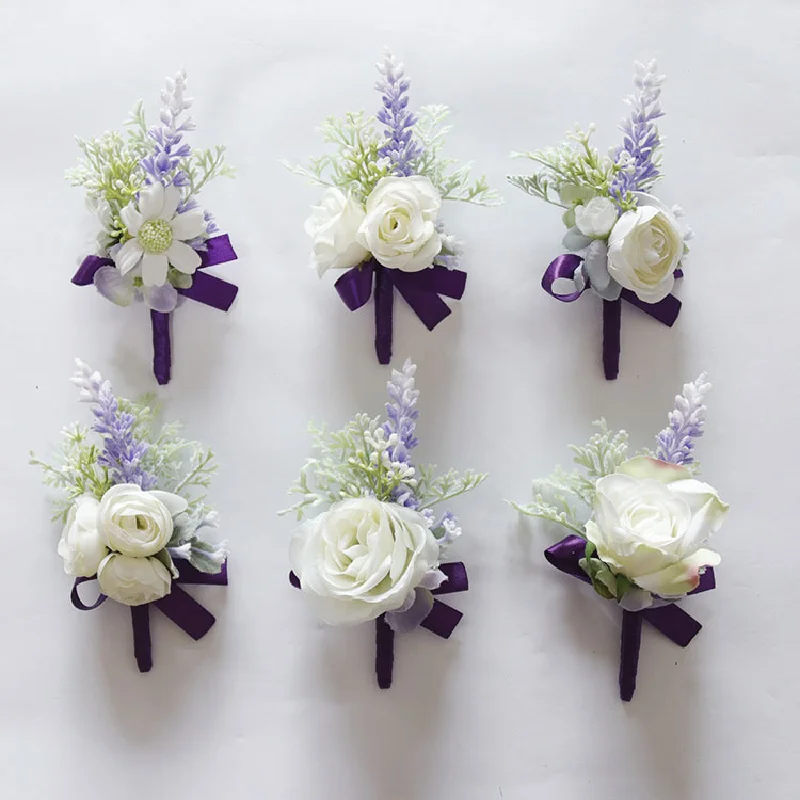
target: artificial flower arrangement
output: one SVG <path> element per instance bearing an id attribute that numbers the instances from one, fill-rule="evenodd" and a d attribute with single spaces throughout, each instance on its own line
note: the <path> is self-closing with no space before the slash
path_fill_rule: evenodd
<path id="1" fill-rule="evenodd" d="M 680 646 L 686 646 L 703 627 L 675 603 L 686 596 L 715 588 L 714 567 L 721 562 L 719 554 L 702 546 L 722 525 L 729 509 L 712 486 L 697 479 L 698 466 L 693 457 L 694 440 L 702 434 L 705 421 L 705 394 L 711 389 L 704 372 L 696 381 L 685 385 L 669 418 L 669 425 L 657 435 L 655 453 L 646 451 L 629 458 L 627 432 L 610 432 L 602 419 L 595 423 L 601 428 L 584 447 L 572 447 L 579 470 L 567 473 L 560 469 L 547 479 L 534 481 L 534 500 L 526 505 L 511 504 L 522 513 L 552 521 L 571 531 L 568 536 L 545 551 L 546 560 L 559 570 L 591 584 L 600 596 L 617 602 L 622 610 L 620 696 L 627 702 L 635 692 L 642 622 L 646 621 Z"/>
<path id="2" fill-rule="evenodd" d="M 31 456 L 31 463 L 43 467 L 45 483 L 58 489 L 63 495 L 56 505 L 55 519 L 65 524 L 58 547 L 67 574 L 75 578 L 70 600 L 78 610 L 93 610 L 109 598 L 131 608 L 134 653 L 140 672 L 149 672 L 152 662 L 148 612 L 152 604 L 197 641 L 204 636 L 215 621 L 213 615 L 176 584 L 227 585 L 227 543 L 212 544 L 201 538 L 203 529 L 217 526 L 217 512 L 205 504 L 204 491 L 217 469 L 211 449 L 179 437 L 180 424 L 168 423 L 155 431 L 153 410 L 145 403 L 138 403 L 114 395 L 110 382 L 79 360 L 72 382 L 80 389 L 80 401 L 90 403 L 95 420 L 90 431 L 76 423 L 64 429 L 61 459 L 52 465 Z M 96 601 L 88 606 L 80 597 L 79 585 L 96 578 L 100 593 Z"/>
<path id="3" fill-rule="evenodd" d="M 512 154 L 512 157 L 527 158 L 539 165 L 538 174 L 509 176 L 510 183 L 533 196 L 564 209 L 562 219 L 567 229 L 562 244 L 568 252 L 549 263 L 542 280 L 543 290 L 561 302 L 574 302 L 588 289 L 603 300 L 603 363 L 606 380 L 616 379 L 619 374 L 621 305 L 623 299 L 667 326 L 675 324 L 682 303 L 671 293 L 676 278 L 682 276 L 681 261 L 688 249 L 686 243 L 692 234 L 678 222 L 683 212 L 677 206 L 670 209 L 650 193 L 661 175 L 661 139 L 655 121 L 663 115 L 660 105 L 661 85 L 665 76 L 658 75 L 655 60 L 647 65 L 636 63 L 635 93 L 626 99 L 632 111 L 622 125 L 623 143 L 604 156 L 589 142 L 595 126 L 569 133 L 567 142 L 555 148 Z"/>
<path id="4" fill-rule="evenodd" d="M 84 157 L 79 166 L 66 172 L 70 184 L 86 188 L 88 206 L 98 217 L 101 227 L 95 254 L 85 257 L 71 281 L 80 286 L 93 284 L 102 296 L 121 307 L 141 299 L 150 310 L 154 349 L 153 368 L 159 385 L 171 381 L 171 361 L 170 316 L 183 296 L 227 312 L 235 299 L 238 287 L 200 270 L 237 259 L 227 235 L 221 235 L 210 213 L 198 205 L 197 196 L 207 183 L 218 176 L 233 176 L 233 170 L 225 163 L 224 146 L 203 150 L 193 149 L 183 137 L 196 127 L 188 113 L 193 100 L 185 95 L 187 82 L 185 70 L 166 80 L 158 126 L 148 127 L 141 100 L 135 106 L 123 132 L 105 132 L 99 139 L 77 140 Z"/>
<path id="5" fill-rule="evenodd" d="M 304 226 L 313 243 L 312 265 L 321 277 L 329 269 L 347 270 L 334 284 L 340 297 L 351 311 L 363 307 L 374 293 L 376 355 L 380 364 L 388 364 L 392 353 L 393 301 L 395 288 L 430 331 L 452 312 L 440 295 L 459 300 L 465 290 L 466 273 L 458 269 L 461 244 L 445 232 L 440 213 L 443 201 L 458 201 L 488 206 L 500 203 L 498 195 L 488 187 L 485 176 L 472 182 L 469 165 L 457 167 L 455 160 L 443 157 L 441 153 L 449 127 L 444 124 L 450 109 L 440 105 L 422 107 L 418 116 L 408 109 L 410 83 L 401 64 L 387 51 L 383 62 L 376 65 L 381 77 L 374 87 L 381 93 L 382 106 L 375 117 L 351 112 L 342 119 L 328 117 L 320 128 L 325 141 L 336 146 L 336 154 L 313 159 L 307 168 L 285 166 L 325 189 L 319 205 L 314 207 Z"/>
<path id="6" fill-rule="evenodd" d="M 386 405 L 386 419 L 359 414 L 342 431 L 330 432 L 311 427 L 317 456 L 307 461 L 290 492 L 301 495 L 300 501 L 282 513 L 296 512 L 300 521 L 312 510 L 325 509 L 303 522 L 294 534 L 290 545 L 291 584 L 302 590 L 315 613 L 328 625 L 352 625 L 376 620 L 376 671 L 379 688 L 389 688 L 392 680 L 395 634 L 423 627 L 443 638 L 449 638 L 463 614 L 439 600 L 435 596 L 468 590 L 467 570 L 462 562 L 441 563 L 447 548 L 462 532 L 456 517 L 449 511 L 436 515 L 432 507 L 475 489 L 487 476 L 469 471 L 460 474 L 453 470 L 437 477 L 434 467 L 415 465 L 410 454 L 418 443 L 415 433 L 418 394 L 414 379 L 416 367 L 408 360 L 401 371 L 394 370 L 388 383 L 389 401 Z"/>

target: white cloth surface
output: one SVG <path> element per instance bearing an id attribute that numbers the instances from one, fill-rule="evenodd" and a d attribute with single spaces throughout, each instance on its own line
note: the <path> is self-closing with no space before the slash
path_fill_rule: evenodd
<path id="1" fill-rule="evenodd" d="M 256 798 L 311 800 L 504 800 L 796 798 L 798 685 L 796 422 L 800 396 L 795 237 L 800 180 L 799 8 L 793 0 L 496 2 L 213 2 L 5 1 L 0 10 L 0 221 L 0 260 L 4 273 L 2 463 L 4 565 L 0 675 L 0 783 L 7 798 Z M 315 128 L 326 115 L 379 107 L 373 68 L 387 44 L 407 66 L 414 106 L 444 102 L 454 110 L 447 154 L 476 163 L 507 200 L 500 209 L 446 208 L 447 230 L 466 241 L 467 294 L 449 319 L 430 334 L 400 299 L 396 300 L 395 366 L 408 355 L 418 361 L 420 460 L 491 472 L 485 486 L 454 505 L 466 532 L 451 553 L 468 564 L 472 589 L 449 600 L 465 617 L 447 643 L 422 630 L 398 638 L 393 689 L 381 693 L 374 683 L 372 626 L 336 631 L 319 626 L 287 580 L 287 548 L 294 521 L 274 515 L 309 450 L 308 419 L 342 425 L 355 411 L 381 412 L 388 370 L 374 360 L 372 307 L 351 314 L 309 264 L 303 221 L 319 193 L 279 165 L 324 152 Z M 210 494 L 232 548 L 229 586 L 189 589 L 219 620 L 205 640 L 195 643 L 157 612 L 152 615 L 154 669 L 144 676 L 135 670 L 128 610 L 110 603 L 87 615 L 72 609 L 41 475 L 26 464 L 28 449 L 47 455 L 64 423 L 89 417 L 68 381 L 76 355 L 105 373 L 123 395 L 156 391 L 167 416 L 184 420 L 188 434 L 213 446 L 223 466 Z M 704 368 L 714 383 L 707 432 L 697 447 L 704 475 L 733 507 L 713 545 L 722 555 L 717 590 L 685 602 L 705 628 L 685 651 L 650 629 L 644 631 L 637 695 L 629 705 L 618 698 L 619 610 L 546 564 L 541 551 L 555 540 L 553 531 L 520 520 L 503 499 L 526 500 L 531 479 L 569 461 L 568 442 L 584 442 L 601 414 L 644 447 L 664 424 L 675 394 Z M 162 390 L 152 380 L 149 320 L 142 306 L 121 310 L 68 281 L 93 232 L 94 221 L 62 174 L 79 157 L 73 138 L 120 126 L 139 97 L 155 121 L 163 78 L 184 65 L 188 71 L 197 146 L 225 143 L 239 178 L 214 182 L 201 196 L 240 255 L 214 272 L 241 287 L 230 316 L 189 301 L 174 314 L 174 381 Z M 588 295 L 570 307 L 550 299 L 539 287 L 542 271 L 560 251 L 561 214 L 504 183 L 505 174 L 526 168 L 508 152 L 559 143 L 572 124 L 595 122 L 600 150 L 617 143 L 635 61 L 655 57 L 668 77 L 663 93 L 666 176 L 655 191 L 664 202 L 681 204 L 696 235 L 679 294 L 685 306 L 672 331 L 628 306 L 623 309 L 621 378 L 605 383 L 600 362 L 600 304 Z"/>

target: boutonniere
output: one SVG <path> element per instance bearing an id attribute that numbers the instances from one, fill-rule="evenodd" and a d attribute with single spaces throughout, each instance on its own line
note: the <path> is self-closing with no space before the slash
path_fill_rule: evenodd
<path id="1" fill-rule="evenodd" d="M 559 570 L 591 584 L 598 594 L 619 604 L 622 610 L 620 693 L 623 700 L 630 700 L 635 691 L 642 624 L 644 620 L 684 648 L 701 629 L 701 625 L 676 604 L 686 596 L 715 588 L 714 567 L 721 562 L 720 556 L 703 545 L 721 527 L 729 510 L 714 487 L 697 479 L 698 467 L 692 456 L 695 441 L 702 433 L 705 421 L 704 395 L 711 389 L 703 373 L 694 383 L 686 384 L 669 417 L 669 425 L 656 436 L 656 448 L 629 458 L 627 433 L 609 431 L 603 419 L 596 423 L 600 428 L 585 447 L 572 447 L 579 469 L 569 473 L 559 470 L 545 480 L 533 481 L 534 500 L 526 505 L 511 504 L 523 513 L 555 522 L 571 532 L 568 536 L 545 551 L 546 560 Z"/>
<path id="2" fill-rule="evenodd" d="M 467 572 L 463 562 L 442 562 L 448 546 L 462 534 L 457 518 L 449 511 L 434 513 L 434 507 L 476 488 L 487 476 L 469 471 L 460 474 L 452 470 L 436 477 L 434 467 L 415 465 L 410 454 L 418 443 L 415 433 L 418 394 L 414 380 L 415 366 L 406 360 L 402 372 L 394 371 L 388 384 L 389 399 L 385 419 L 359 414 L 343 430 L 331 433 L 311 427 L 317 457 L 309 459 L 289 492 L 301 495 L 300 501 L 282 513 L 297 512 L 298 520 L 309 517 L 295 532 L 290 546 L 291 584 L 302 590 L 315 613 L 328 625 L 352 625 L 376 620 L 376 674 L 381 689 L 391 686 L 395 632 L 407 632 L 421 626 L 446 639 L 461 620 L 462 613 L 437 599 L 439 595 L 468 590 Z"/>
<path id="3" fill-rule="evenodd" d="M 443 201 L 457 201 L 491 206 L 501 202 L 483 176 L 472 182 L 469 165 L 457 166 L 455 161 L 442 155 L 449 109 L 445 106 L 427 106 L 414 113 L 408 108 L 410 82 L 400 65 L 389 52 L 377 67 L 381 77 L 374 86 L 381 95 L 381 106 L 376 116 L 348 112 L 343 119 L 328 117 L 320 128 L 325 141 L 335 146 L 336 153 L 312 160 L 307 168 L 285 166 L 326 190 L 304 226 L 312 241 L 312 265 L 321 277 L 328 269 L 347 270 L 334 284 L 339 296 L 351 311 L 363 307 L 374 293 L 375 323 L 375 348 L 380 364 L 389 364 L 392 351 L 392 319 L 395 288 L 430 331 L 452 312 L 441 296 L 460 300 L 465 289 L 466 273 L 458 269 L 461 244 L 446 232 L 440 215 Z"/>
<path id="4" fill-rule="evenodd" d="M 61 458 L 51 465 L 31 456 L 31 463 L 43 467 L 45 483 L 61 492 L 54 517 L 64 525 L 58 548 L 66 573 L 76 580 L 69 599 L 78 610 L 94 610 L 109 598 L 131 608 L 134 653 L 140 672 L 147 672 L 152 667 L 149 612 L 152 605 L 197 641 L 204 636 L 215 622 L 214 616 L 177 584 L 227 585 L 227 542 L 214 545 L 204 540 L 204 529 L 217 526 L 217 513 L 204 503 L 206 489 L 217 468 L 209 448 L 179 437 L 180 426 L 172 422 L 155 431 L 153 411 L 146 405 L 115 396 L 110 383 L 79 360 L 72 382 L 80 389 L 80 400 L 91 405 L 94 421 L 90 430 L 76 423 L 64 429 Z M 78 591 L 81 584 L 96 579 L 100 595 L 88 606 Z"/>
<path id="5" fill-rule="evenodd" d="M 664 76 L 657 74 L 655 61 L 647 65 L 636 64 L 635 93 L 626 99 L 632 111 L 622 125 L 623 143 L 602 156 L 590 141 L 594 126 L 568 134 L 568 141 L 556 148 L 512 154 L 512 158 L 528 158 L 538 165 L 538 173 L 528 176 L 508 176 L 509 182 L 529 194 L 563 209 L 562 219 L 567 230 L 562 243 L 568 252 L 559 256 L 548 265 L 541 282 L 545 291 L 562 302 L 574 302 L 588 289 L 603 300 L 603 363 L 606 380 L 617 379 L 619 371 L 621 306 L 623 300 L 670 327 L 676 321 L 682 303 L 671 293 L 676 278 L 682 276 L 681 265 L 691 233 L 678 222 L 683 212 L 677 207 L 669 208 L 650 193 L 661 175 L 661 138 L 655 121 L 663 115 L 659 102 Z"/>
<path id="6" fill-rule="evenodd" d="M 158 126 L 147 126 L 141 101 L 135 106 L 123 132 L 107 132 L 97 139 L 77 140 L 84 157 L 78 166 L 66 173 L 71 185 L 85 187 L 89 208 L 96 213 L 101 227 L 95 253 L 84 258 L 72 281 L 78 286 L 94 285 L 103 297 L 122 307 L 141 299 L 150 311 L 154 349 L 153 368 L 159 385 L 168 383 L 171 376 L 170 316 L 182 296 L 227 312 L 235 298 L 239 288 L 202 270 L 237 258 L 227 235 L 222 235 L 211 214 L 198 204 L 198 194 L 209 181 L 219 176 L 233 176 L 233 170 L 225 162 L 223 145 L 204 150 L 192 149 L 185 136 L 196 127 L 188 113 L 193 100 L 186 96 L 186 74 L 182 71 L 165 83 Z"/>

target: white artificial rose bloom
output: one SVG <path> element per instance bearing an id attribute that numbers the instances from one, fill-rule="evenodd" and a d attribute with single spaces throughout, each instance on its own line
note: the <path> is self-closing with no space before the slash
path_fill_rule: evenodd
<path id="1" fill-rule="evenodd" d="M 313 206 L 311 216 L 305 221 L 305 231 L 313 241 L 313 263 L 320 276 L 329 269 L 348 269 L 356 266 L 366 259 L 369 253 L 356 239 L 358 229 L 365 217 L 365 211 L 360 203 L 336 188 L 329 188 L 324 192 L 319 206 Z"/>
<path id="2" fill-rule="evenodd" d="M 623 213 L 610 232 L 608 240 L 608 272 L 623 287 L 632 291 L 644 302 L 656 303 L 664 299 L 672 290 L 674 283 L 674 274 L 684 253 L 684 239 L 675 217 L 669 209 L 651 196 L 640 193 L 633 193 L 639 202 L 637 208 Z"/>
<path id="3" fill-rule="evenodd" d="M 386 177 L 381 179 L 366 200 L 366 216 L 358 230 L 358 241 L 385 267 L 410 272 L 419 271 L 430 267 L 442 248 L 442 238 L 435 225 L 441 205 L 441 198 L 428 178 L 420 176 L 406 177 Z"/>
<path id="4" fill-rule="evenodd" d="M 335 504 L 327 511 L 304 523 L 293 536 L 290 548 L 291 568 L 300 580 L 302 589 L 321 619 L 331 625 L 362 623 L 376 618 L 385 612 L 401 608 L 407 597 L 438 562 L 439 546 L 425 517 L 417 511 L 396 504 L 365 497 L 343 500 Z"/>
<path id="5" fill-rule="evenodd" d="M 595 238 L 606 238 L 617 220 L 617 209 L 613 202 L 607 197 L 597 196 L 584 205 L 577 205 L 574 210 L 576 226 L 584 236 Z"/>
<path id="6" fill-rule="evenodd" d="M 663 598 L 677 598 L 697 588 L 701 574 L 707 566 L 716 566 L 721 560 L 718 554 L 702 547 L 706 540 L 721 527 L 729 507 L 722 501 L 713 487 L 693 478 L 685 467 L 642 456 L 623 463 L 614 474 L 601 478 L 596 485 L 593 518 L 586 525 L 586 537 L 597 547 L 597 556 L 642 589 Z"/>
<path id="7" fill-rule="evenodd" d="M 165 566 L 156 558 L 138 558 L 115 554 L 110 554 L 101 563 L 96 574 L 101 592 L 117 602 L 131 606 L 147 604 L 163 597 L 171 591 L 171 575 Z"/>
<path id="8" fill-rule="evenodd" d="M 99 501 L 93 496 L 85 495 L 78 498 L 70 509 L 58 548 L 58 553 L 64 561 L 64 569 L 67 574 L 77 577 L 91 577 L 96 574 L 99 564 L 108 554 L 108 549 L 100 537 L 98 526 L 98 515 Z"/>
<path id="9" fill-rule="evenodd" d="M 154 555 L 165 547 L 173 533 L 173 517 L 187 509 L 188 501 L 177 495 L 160 491 L 144 491 L 137 484 L 116 484 L 101 499 L 98 511 L 98 527 L 104 543 L 111 549 L 124 555 L 141 558 Z"/>

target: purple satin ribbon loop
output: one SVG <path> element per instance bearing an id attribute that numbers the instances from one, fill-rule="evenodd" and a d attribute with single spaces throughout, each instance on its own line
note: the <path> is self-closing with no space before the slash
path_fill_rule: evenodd
<path id="1" fill-rule="evenodd" d="M 375 286 L 375 323 L 376 331 L 375 346 L 380 364 L 388 364 L 391 357 L 392 331 L 392 302 L 393 288 L 397 290 L 427 328 L 431 330 L 453 312 L 439 295 L 454 299 L 462 299 L 466 284 L 466 273 L 437 266 L 414 272 L 385 268 L 373 258 L 353 268 L 336 280 L 335 287 L 341 299 L 352 312 L 366 305 L 372 293 L 373 279 Z"/>
<path id="2" fill-rule="evenodd" d="M 702 625 L 676 604 L 671 603 L 666 605 L 635 612 L 623 610 L 620 677 L 620 693 L 623 700 L 630 700 L 635 690 L 642 620 L 647 622 L 672 641 L 685 648 L 702 629 Z M 592 582 L 580 566 L 579 561 L 585 557 L 586 540 L 575 534 L 571 534 L 544 551 L 545 559 L 558 570 L 588 583 Z M 712 590 L 716 587 L 714 568 L 709 566 L 700 577 L 698 585 L 689 595 Z"/>
<path id="3" fill-rule="evenodd" d="M 109 266 L 114 264 L 113 260 L 109 258 L 105 258 L 93 255 L 89 255 L 84 258 L 75 274 L 70 281 L 74 284 L 80 286 L 92 285 L 94 280 L 95 273 L 103 266 Z"/>
<path id="4" fill-rule="evenodd" d="M 573 254 L 562 254 L 552 261 L 548 266 L 543 276 L 541 284 L 543 289 L 553 297 L 563 302 L 573 302 L 578 299 L 588 286 L 583 289 L 565 294 L 555 292 L 552 288 L 556 280 L 560 278 L 573 279 L 583 260 L 580 256 Z"/>
<path id="5" fill-rule="evenodd" d="M 439 565 L 439 570 L 447 576 L 447 580 L 442 583 L 437 589 L 432 590 L 432 595 L 439 595 L 467 591 L 469 586 L 466 568 L 464 562 L 450 562 Z"/>
<path id="6" fill-rule="evenodd" d="M 149 624 L 149 606 L 154 605 L 171 620 L 195 640 L 201 639 L 214 624 L 215 618 L 208 610 L 177 585 L 181 583 L 200 585 L 228 585 L 226 560 L 219 574 L 203 573 L 192 566 L 186 559 L 175 559 L 180 574 L 173 582 L 170 593 L 152 603 L 130 607 L 132 622 L 135 658 L 140 671 L 147 672 L 152 666 L 151 642 Z M 102 593 L 94 605 L 88 606 L 82 603 L 78 594 L 78 586 L 82 583 L 97 578 L 77 578 L 70 595 L 73 605 L 80 610 L 93 610 L 108 598 Z"/>
<path id="7" fill-rule="evenodd" d="M 77 577 L 70 594 L 70 599 L 74 607 L 80 610 L 85 611 L 93 610 L 100 606 L 108 597 L 101 592 L 93 605 L 85 605 L 81 599 L 77 588 L 83 583 L 95 579 L 94 577 Z"/>
<path id="8" fill-rule="evenodd" d="M 237 256 L 227 234 L 214 237 L 206 241 L 206 250 L 199 253 L 202 262 L 194 274 L 192 286 L 187 289 L 178 289 L 179 293 L 195 301 L 228 312 L 238 293 L 238 287 L 217 277 L 201 272 L 202 269 L 235 260 Z M 153 370 L 158 383 L 162 385 L 169 383 L 171 376 L 171 357 L 170 314 L 162 314 L 151 309 L 151 323 L 153 339 Z M 92 285 L 96 273 L 101 267 L 115 265 L 112 259 L 91 255 L 85 257 L 72 279 L 73 283 L 80 286 Z"/>

